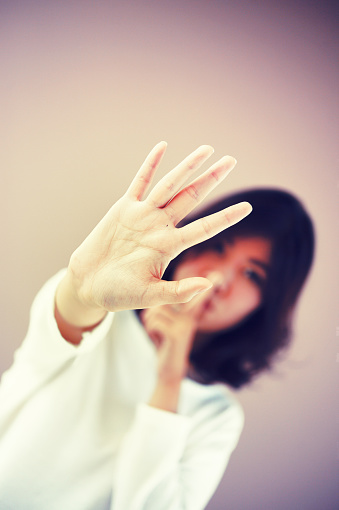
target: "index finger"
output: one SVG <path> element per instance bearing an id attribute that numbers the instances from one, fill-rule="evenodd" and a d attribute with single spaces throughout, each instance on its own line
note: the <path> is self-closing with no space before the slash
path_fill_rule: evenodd
<path id="1" fill-rule="evenodd" d="M 241 202 L 215 213 L 197 220 L 177 230 L 180 236 L 182 243 L 181 251 L 183 251 L 194 245 L 202 242 L 216 235 L 222 231 L 240 221 L 248 215 L 252 210 L 252 206 L 247 202 Z"/>

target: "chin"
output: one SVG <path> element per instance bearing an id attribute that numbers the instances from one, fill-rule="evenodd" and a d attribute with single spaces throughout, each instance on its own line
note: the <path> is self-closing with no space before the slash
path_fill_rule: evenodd
<path id="1" fill-rule="evenodd" d="M 214 323 L 216 322 L 210 323 L 209 323 L 202 321 L 199 325 L 198 330 L 199 332 L 204 333 L 213 333 L 224 330 L 233 329 L 231 328 L 237 324 L 224 324 L 219 326 Z"/>
<path id="2" fill-rule="evenodd" d="M 216 323 L 216 321 L 212 319 L 206 320 L 203 319 L 199 322 L 198 331 L 202 333 L 214 333 L 220 331 L 231 330 L 233 329 L 242 323 L 246 318 L 244 319 L 240 319 L 235 321 L 234 319 L 227 322 L 224 322 L 221 324 Z"/>

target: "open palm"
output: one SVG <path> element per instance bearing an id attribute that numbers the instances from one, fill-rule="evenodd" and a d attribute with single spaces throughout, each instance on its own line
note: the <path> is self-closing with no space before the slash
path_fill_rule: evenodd
<path id="1" fill-rule="evenodd" d="M 199 168 L 214 151 L 210 146 L 201 146 L 158 182 L 146 198 L 144 198 L 167 146 L 166 142 L 160 142 L 152 150 L 141 167 L 124 196 L 118 200 L 80 246 L 72 255 L 69 267 L 79 299 L 88 306 L 99 307 L 112 311 L 127 309 L 145 308 L 158 305 L 188 302 L 197 292 L 211 287 L 211 282 L 205 278 L 195 277 L 178 281 L 168 282 L 160 280 L 169 262 L 184 250 L 211 237 L 245 217 L 251 210 L 249 203 L 241 203 L 177 229 L 177 224 L 199 204 L 212 189 L 216 187 L 236 164 L 234 158 L 225 156 L 187 186 L 181 189 L 191 174 Z"/>

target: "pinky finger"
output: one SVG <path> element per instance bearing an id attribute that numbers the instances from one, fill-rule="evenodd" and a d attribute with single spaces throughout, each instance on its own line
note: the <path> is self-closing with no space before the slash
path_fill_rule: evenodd
<path id="1" fill-rule="evenodd" d="M 240 221 L 248 215 L 252 210 L 252 206 L 247 202 L 241 202 L 228 208 L 197 220 L 179 229 L 182 241 L 183 242 L 182 251 L 194 245 L 202 242 L 216 235 L 222 231 Z"/>

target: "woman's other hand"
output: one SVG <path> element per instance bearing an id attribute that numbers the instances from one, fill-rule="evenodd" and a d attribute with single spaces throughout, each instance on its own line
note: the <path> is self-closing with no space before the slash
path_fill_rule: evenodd
<path id="1" fill-rule="evenodd" d="M 188 303 L 177 305 L 165 305 L 153 307 L 142 311 L 141 318 L 146 330 L 157 350 L 157 382 L 149 404 L 154 407 L 173 412 L 177 411 L 178 402 L 182 380 L 187 374 L 189 367 L 189 356 L 196 333 L 199 319 L 204 310 L 204 304 L 213 297 L 214 289 L 213 287 L 196 296 Z M 219 275 L 208 274 L 209 280 L 216 284 Z"/>
<path id="2" fill-rule="evenodd" d="M 179 382 L 186 376 L 189 365 L 189 357 L 191 349 L 197 330 L 198 323 L 201 315 L 204 311 L 205 305 L 213 296 L 216 287 L 211 288 L 198 294 L 188 303 L 177 305 L 162 305 L 143 310 L 141 313 L 141 319 L 148 334 L 157 349 L 158 369 L 158 379 L 165 383 L 169 384 Z M 216 284 L 220 278 L 220 273 L 212 273 L 208 274 L 208 279 L 211 283 Z"/>

